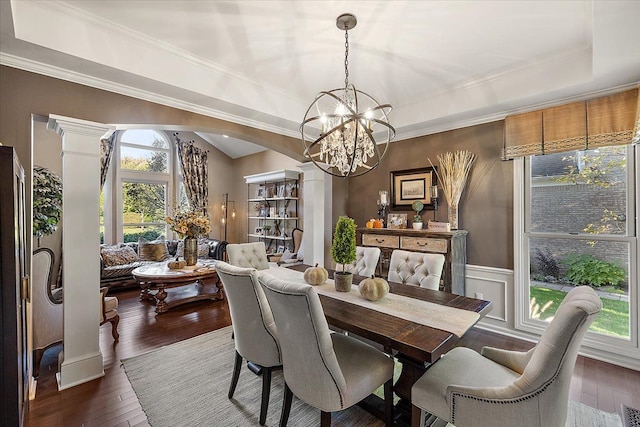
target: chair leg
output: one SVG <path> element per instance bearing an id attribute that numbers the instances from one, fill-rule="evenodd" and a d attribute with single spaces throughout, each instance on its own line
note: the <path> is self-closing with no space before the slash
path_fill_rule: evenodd
<path id="1" fill-rule="evenodd" d="M 280 427 L 286 427 L 288 420 L 290 412 L 292 401 L 293 394 L 285 381 L 284 388 L 284 396 L 282 409 L 280 423 Z"/>
<path id="2" fill-rule="evenodd" d="M 109 319 L 110 324 L 111 322 L 112 330 L 112 335 L 114 339 L 114 341 L 118 341 L 119 339 L 119 334 L 117 330 L 117 327 L 119 323 L 120 318 L 119 315 L 115 315 L 113 318 Z"/>
<path id="3" fill-rule="evenodd" d="M 271 381 L 272 367 L 263 367 L 262 370 L 263 381 L 262 384 L 262 395 L 260 415 L 259 424 L 264 425 L 266 421 L 267 412 L 269 403 Z"/>
<path id="4" fill-rule="evenodd" d="M 232 375 L 232 379 L 229 390 L 228 395 L 229 400 L 233 397 L 237 384 L 239 377 L 241 367 L 242 363 L 242 357 L 237 351 L 235 352 L 236 358 L 235 356 L 234 370 Z"/>
<path id="5" fill-rule="evenodd" d="M 37 379 L 39 376 L 39 372 L 41 360 L 43 356 L 45 349 L 36 349 L 34 350 L 33 351 L 33 368 L 34 370 L 33 377 Z"/>
<path id="6" fill-rule="evenodd" d="M 385 381 L 384 388 L 385 414 L 385 422 L 387 427 L 393 427 L 394 423 L 394 418 L 393 411 L 394 407 L 393 396 L 393 377 L 386 382 Z"/>
<path id="7" fill-rule="evenodd" d="M 422 410 L 418 407 L 412 404 L 411 423 L 411 427 L 420 427 L 420 423 L 421 415 Z"/>
<path id="8" fill-rule="evenodd" d="M 331 425 L 331 412 L 329 412 L 321 411 L 321 427 L 330 427 Z"/>

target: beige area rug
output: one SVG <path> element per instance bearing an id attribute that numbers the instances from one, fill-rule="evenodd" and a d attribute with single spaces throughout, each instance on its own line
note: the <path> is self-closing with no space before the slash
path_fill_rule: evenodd
<path id="1" fill-rule="evenodd" d="M 123 360 L 124 368 L 150 424 L 154 427 L 205 426 L 258 426 L 260 407 L 262 379 L 243 366 L 233 400 L 228 400 L 227 395 L 233 369 L 234 347 L 231 337 L 232 327 L 222 329 L 158 349 L 149 353 Z M 347 427 L 384 426 L 383 422 L 375 418 L 359 407 L 353 407 L 333 415 L 333 427 L 340 426 Z M 320 426 L 320 411 L 305 404 L 294 396 L 288 427 Z M 278 426 L 282 404 L 283 378 L 281 370 L 273 373 L 270 400 L 266 426 Z"/>
<path id="2" fill-rule="evenodd" d="M 123 366 L 150 424 L 154 427 L 207 426 L 216 427 L 238 426 L 258 426 L 262 379 L 243 366 L 234 397 L 231 401 L 227 397 L 233 367 L 234 347 L 231 337 L 232 327 L 228 327 L 171 345 L 142 355 L 123 360 Z M 622 427 L 619 414 L 609 414 L 576 402 L 571 402 L 566 427 Z M 359 407 L 352 408 L 333 414 L 332 427 L 384 426 L 383 422 L 375 418 Z M 320 411 L 305 404 L 294 396 L 288 427 L 320 426 Z M 266 426 L 278 426 L 282 401 L 283 380 L 282 371 L 273 373 L 270 401 Z"/>

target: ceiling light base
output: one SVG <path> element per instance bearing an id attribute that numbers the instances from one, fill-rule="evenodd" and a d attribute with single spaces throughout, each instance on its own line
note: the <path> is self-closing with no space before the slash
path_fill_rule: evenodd
<path id="1" fill-rule="evenodd" d="M 354 28 L 357 24 L 357 20 L 354 14 L 346 13 L 339 16 L 336 21 L 336 25 L 338 29 L 343 30 L 350 30 Z"/>

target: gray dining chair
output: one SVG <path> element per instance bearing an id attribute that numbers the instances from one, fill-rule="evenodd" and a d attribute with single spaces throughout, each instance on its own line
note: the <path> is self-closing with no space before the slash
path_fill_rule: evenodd
<path id="1" fill-rule="evenodd" d="M 395 250 L 392 252 L 388 274 L 388 281 L 393 282 L 414 285 L 435 290 L 439 290 L 440 280 L 445 260 L 444 255 L 431 253 L 413 252 L 402 250 Z"/>
<path id="2" fill-rule="evenodd" d="M 418 427 L 422 409 L 458 427 L 472 426 L 477 427 L 541 426 L 564 427 L 567 414 L 569 389 L 578 351 L 584 335 L 602 307 L 601 300 L 592 288 L 583 286 L 572 289 L 566 296 L 536 346 L 527 352 L 520 352 L 484 347 L 481 354 L 467 348 L 459 347 L 450 351 L 432 366 L 412 387 L 412 426 Z"/>
<path id="3" fill-rule="evenodd" d="M 350 264 L 346 264 L 344 270 L 357 275 L 369 277 L 373 276 L 375 274 L 381 251 L 379 247 L 366 247 L 356 246 L 356 259 Z M 344 265 L 340 264 L 336 264 L 335 270 L 342 271 Z"/>
<path id="4" fill-rule="evenodd" d="M 264 242 L 254 242 L 250 243 L 232 244 L 227 245 L 227 252 L 230 264 L 238 267 L 249 268 L 254 268 L 258 270 L 262 270 L 269 269 L 269 267 L 265 244 Z"/>
<path id="5" fill-rule="evenodd" d="M 304 284 L 295 284 L 280 280 L 265 272 L 260 274 L 259 279 L 273 312 L 276 324 L 278 328 L 283 358 L 283 370 L 285 382 L 285 391 L 280 423 L 281 427 L 286 426 L 291 406 L 293 394 L 306 403 L 321 410 L 321 426 L 325 427 L 331 425 L 331 412 L 346 409 L 362 400 L 384 383 L 386 426 L 393 426 L 393 396 L 392 387 L 394 363 L 392 358 L 380 351 L 358 340 L 342 334 L 330 332 L 319 298 L 312 286 Z"/>
<path id="6" fill-rule="evenodd" d="M 258 282 L 256 269 L 236 267 L 219 260 L 216 264 L 216 269 L 224 288 L 231 316 L 236 352 L 234 369 L 231 383 L 228 394 L 229 400 L 233 397 L 241 369 L 243 358 L 261 367 L 263 380 L 262 385 L 262 396 L 259 423 L 263 426 L 266 420 L 269 401 L 272 371 L 282 366 L 282 359 L 277 330 L 269 304 L 261 287 Z"/>

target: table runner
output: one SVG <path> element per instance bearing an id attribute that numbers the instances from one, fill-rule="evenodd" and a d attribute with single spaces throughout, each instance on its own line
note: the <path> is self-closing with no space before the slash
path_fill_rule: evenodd
<path id="1" fill-rule="evenodd" d="M 325 284 L 313 287 L 318 294 L 351 303 L 423 325 L 446 331 L 462 337 L 466 331 L 478 321 L 480 317 L 476 312 L 446 306 L 401 295 L 389 293 L 385 298 L 379 301 L 370 301 L 361 296 L 357 285 L 352 285 L 351 292 L 336 292 L 333 280 L 329 279 Z M 304 283 L 304 273 L 286 268 L 272 268 L 258 272 L 262 274 L 270 274 L 282 280 L 297 283 Z"/>

